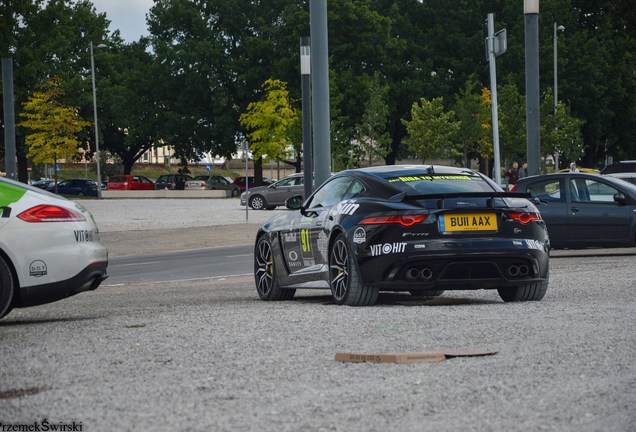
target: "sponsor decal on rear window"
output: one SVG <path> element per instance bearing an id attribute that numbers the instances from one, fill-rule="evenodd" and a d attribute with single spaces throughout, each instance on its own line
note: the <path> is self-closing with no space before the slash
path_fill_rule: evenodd
<path id="1" fill-rule="evenodd" d="M 416 175 L 414 176 L 403 176 L 392 178 L 387 179 L 389 183 L 402 182 L 426 181 L 445 180 L 473 180 L 480 181 L 481 179 L 475 176 L 461 175 Z"/>

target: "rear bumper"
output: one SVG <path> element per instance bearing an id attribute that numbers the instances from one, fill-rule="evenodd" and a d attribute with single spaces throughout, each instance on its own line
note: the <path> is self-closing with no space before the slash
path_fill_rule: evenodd
<path id="1" fill-rule="evenodd" d="M 108 277 L 107 272 L 107 261 L 100 261 L 89 265 L 72 278 L 63 281 L 39 285 L 24 287 L 20 289 L 19 297 L 16 300 L 15 307 L 23 307 L 34 306 L 54 302 L 72 296 L 81 292 L 94 290 Z"/>
<path id="2" fill-rule="evenodd" d="M 511 247 L 500 241 L 493 241 L 490 247 L 482 247 L 470 249 L 469 245 L 465 244 L 454 250 L 443 250 L 432 242 L 427 245 L 427 252 L 412 252 L 399 255 L 387 255 L 376 257 L 358 256 L 358 263 L 364 283 L 375 286 L 381 290 L 396 291 L 427 290 L 465 290 L 502 288 L 537 283 L 547 281 L 549 274 L 549 253 L 542 248 Z"/>

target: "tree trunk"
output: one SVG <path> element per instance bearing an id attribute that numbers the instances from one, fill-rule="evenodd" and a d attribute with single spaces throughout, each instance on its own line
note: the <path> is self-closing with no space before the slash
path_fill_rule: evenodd
<path id="1" fill-rule="evenodd" d="M 384 158 L 386 166 L 387 165 L 395 165 L 397 151 L 398 151 L 400 144 L 398 137 L 392 136 L 391 150 L 388 155 L 387 154 Z"/>
<path id="2" fill-rule="evenodd" d="M 262 158 L 258 158 L 260 159 L 254 160 L 254 173 L 255 181 L 258 182 L 262 182 L 263 174 L 263 162 Z"/>
<path id="3" fill-rule="evenodd" d="M 127 175 L 131 174 L 132 168 L 134 166 L 135 162 L 133 156 L 129 154 L 124 154 L 126 155 L 119 155 L 122 159 L 123 170 L 123 174 Z"/>
<path id="4" fill-rule="evenodd" d="M 19 182 L 28 183 L 28 169 L 27 171 L 28 162 L 27 155 L 26 157 L 27 149 L 25 143 L 25 136 L 16 136 L 16 148 L 17 170 L 17 178 Z"/>

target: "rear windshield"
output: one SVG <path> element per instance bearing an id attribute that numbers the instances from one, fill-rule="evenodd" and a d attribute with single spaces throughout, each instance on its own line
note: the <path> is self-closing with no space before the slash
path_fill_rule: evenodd
<path id="1" fill-rule="evenodd" d="M 111 182 L 127 182 L 127 178 L 125 177 L 111 177 Z"/>
<path id="2" fill-rule="evenodd" d="M 412 175 L 393 177 L 385 179 L 391 184 L 409 193 L 424 194 L 440 194 L 451 193 L 474 192 L 493 192 L 494 188 L 486 181 L 477 175 L 465 174 L 427 174 L 425 175 Z"/>

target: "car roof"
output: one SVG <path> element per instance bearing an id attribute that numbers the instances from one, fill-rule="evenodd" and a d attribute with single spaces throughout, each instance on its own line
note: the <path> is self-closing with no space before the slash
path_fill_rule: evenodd
<path id="1" fill-rule="evenodd" d="M 636 172 L 636 160 L 625 160 L 623 161 L 616 162 L 606 166 L 601 171 L 602 174 L 606 174 L 618 172 Z"/>
<path id="2" fill-rule="evenodd" d="M 539 180 L 539 181 L 554 178 L 561 178 L 574 177 L 588 179 L 593 180 L 604 179 L 613 183 L 620 182 L 621 186 L 624 183 L 630 184 L 629 182 L 625 182 L 621 180 L 616 176 L 609 174 L 602 175 L 586 173 L 587 172 L 561 172 L 559 173 L 553 173 L 536 175 L 522 178 L 523 179 L 518 180 L 517 184 L 521 184 Z"/>

